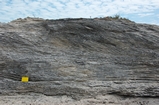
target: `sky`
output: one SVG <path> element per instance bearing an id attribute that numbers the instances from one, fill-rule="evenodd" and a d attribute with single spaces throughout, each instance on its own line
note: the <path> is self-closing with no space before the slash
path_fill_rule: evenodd
<path id="1" fill-rule="evenodd" d="M 9 22 L 18 18 L 35 17 L 37 17 L 47 19 L 71 18 L 88 18 L 103 17 L 110 16 L 119 15 L 122 17 L 127 18 L 138 23 L 142 23 L 153 24 L 159 25 L 159 0 L 0 0 L 0 22 L 5 22 L 5 23 Z"/>

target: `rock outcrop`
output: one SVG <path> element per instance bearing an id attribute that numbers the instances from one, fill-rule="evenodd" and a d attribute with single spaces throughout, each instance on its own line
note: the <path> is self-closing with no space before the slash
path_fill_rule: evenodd
<path id="1" fill-rule="evenodd" d="M 49 20 L 29 18 L 24 19 L 19 19 L 6 24 L 7 23 L 0 23 L 0 95 L 10 95 L 36 93 L 52 96 L 61 96 L 65 95 L 77 100 L 88 98 L 93 98 L 99 95 L 116 95 L 126 97 L 146 97 L 159 98 L 159 26 L 155 25 L 139 24 L 129 21 L 121 19 L 112 20 L 98 19 L 69 19 Z M 29 82 L 25 83 L 21 82 L 21 76 L 29 76 Z"/>

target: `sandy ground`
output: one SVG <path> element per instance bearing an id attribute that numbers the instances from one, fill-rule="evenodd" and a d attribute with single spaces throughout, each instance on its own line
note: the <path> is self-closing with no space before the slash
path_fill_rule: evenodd
<path id="1" fill-rule="evenodd" d="M 54 96 L 36 95 L 18 95 L 14 96 L 0 96 L 0 105 L 159 105 L 159 99 L 155 98 L 124 98 L 117 96 L 110 95 L 102 96 L 96 96 L 96 98 L 85 99 L 81 99 L 80 101 L 73 100 L 72 98 L 65 96 L 58 96 L 60 97 Z"/>

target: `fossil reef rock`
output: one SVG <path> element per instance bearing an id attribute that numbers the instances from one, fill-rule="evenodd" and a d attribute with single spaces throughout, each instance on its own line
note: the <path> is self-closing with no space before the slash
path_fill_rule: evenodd
<path id="1" fill-rule="evenodd" d="M 116 19 L 112 20 L 106 19 L 82 19 L 84 18 L 74 19 L 47 20 L 36 18 L 27 18 L 23 19 L 18 19 L 8 23 L 0 23 L 0 95 L 10 95 L 39 94 L 50 96 L 65 96 L 70 97 L 74 100 L 78 100 L 90 98 L 95 98 L 100 95 L 104 96 L 111 95 L 122 97 L 156 98 L 159 98 L 159 26 L 156 25 L 140 24 L 124 19 Z M 20 80 L 22 76 L 29 76 L 29 82 L 24 83 Z"/>

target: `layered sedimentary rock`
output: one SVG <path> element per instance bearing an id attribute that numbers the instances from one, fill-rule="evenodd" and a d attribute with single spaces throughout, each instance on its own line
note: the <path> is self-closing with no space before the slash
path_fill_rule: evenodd
<path id="1" fill-rule="evenodd" d="M 61 96 L 65 95 L 77 100 L 88 98 L 93 98 L 99 95 L 114 95 L 130 97 L 150 97 L 155 98 L 159 97 L 159 26 L 155 25 L 139 24 L 127 20 L 121 19 L 110 20 L 104 19 L 69 19 L 49 20 L 31 18 L 19 19 L 6 24 L 7 23 L 0 23 L 0 95 L 11 95 L 31 93 L 37 93 L 49 96 Z M 21 76 L 29 76 L 29 82 L 25 83 L 21 82 Z"/>

